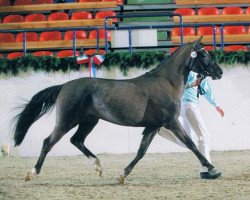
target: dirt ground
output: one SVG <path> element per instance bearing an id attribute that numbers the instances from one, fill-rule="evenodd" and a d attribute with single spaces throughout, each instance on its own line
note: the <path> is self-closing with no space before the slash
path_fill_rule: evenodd
<path id="1" fill-rule="evenodd" d="M 32 169 L 38 158 L 22 158 L 18 157 L 0 158 L 0 200 L 7 200 L 19 199 L 24 200 L 46 200 L 55 199 L 66 200 L 70 199 L 75 200 L 79 199 L 83 200 L 96 199 L 121 200 L 166 199 L 166 200 L 183 199 L 195 200 L 208 199 L 215 200 L 219 199 L 224 200 L 250 200 L 250 150 L 245 151 L 212 152 L 211 156 L 213 160 L 214 165 L 223 172 L 223 177 L 216 180 L 201 180 L 199 177 L 199 166 L 198 161 L 195 156 L 191 153 L 147 154 L 136 166 L 128 178 L 125 186 L 119 185 L 116 179 L 127 165 L 133 158 L 135 154 L 125 154 L 121 155 L 103 154 L 99 155 L 104 172 L 102 178 L 97 177 L 93 168 L 92 161 L 83 156 L 67 157 L 48 157 L 45 161 L 42 171 L 38 177 L 28 182 L 24 182 L 24 177 L 28 171 Z"/>

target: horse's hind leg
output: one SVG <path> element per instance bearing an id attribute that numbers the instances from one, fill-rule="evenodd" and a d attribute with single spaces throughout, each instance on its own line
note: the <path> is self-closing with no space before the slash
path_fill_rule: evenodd
<path id="1" fill-rule="evenodd" d="M 139 149 L 136 156 L 132 162 L 124 169 L 124 174 L 119 177 L 118 180 L 122 185 L 126 182 L 125 181 L 126 177 L 130 174 L 135 165 L 137 164 L 140 159 L 142 159 L 146 152 L 149 146 L 157 132 L 157 129 L 153 128 L 145 128 L 143 132 L 143 135 Z"/>
<path id="2" fill-rule="evenodd" d="M 101 166 L 100 161 L 92 152 L 88 150 L 84 144 L 84 142 L 89 133 L 91 132 L 98 122 L 99 120 L 99 118 L 93 117 L 86 117 L 83 119 L 85 120 L 80 123 L 79 122 L 79 126 L 76 132 L 72 137 L 70 141 L 74 145 L 86 156 L 89 158 L 90 157 L 91 157 L 95 159 L 94 164 L 95 170 L 98 174 L 100 177 L 102 174 L 102 170 Z"/>
<path id="3" fill-rule="evenodd" d="M 38 160 L 35 166 L 30 173 L 29 171 L 26 177 L 25 176 L 25 181 L 29 181 L 32 178 L 40 173 L 41 169 L 42 166 L 47 154 L 52 148 L 67 132 L 67 131 L 61 129 L 60 127 L 56 126 L 49 137 L 48 137 L 44 140 L 42 149 Z"/>

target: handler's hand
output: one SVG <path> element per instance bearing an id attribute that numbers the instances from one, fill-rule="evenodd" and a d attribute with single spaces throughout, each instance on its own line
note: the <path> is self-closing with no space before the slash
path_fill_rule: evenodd
<path id="1" fill-rule="evenodd" d="M 217 105 L 216 109 L 220 114 L 222 118 L 224 115 L 224 111 L 218 106 Z"/>

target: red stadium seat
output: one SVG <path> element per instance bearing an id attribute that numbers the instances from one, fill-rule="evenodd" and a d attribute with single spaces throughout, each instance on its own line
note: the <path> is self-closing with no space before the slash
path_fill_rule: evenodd
<path id="1" fill-rule="evenodd" d="M 11 33 L 0 33 L 0 42 L 7 43 L 15 42 L 14 41 L 14 35 Z"/>
<path id="2" fill-rule="evenodd" d="M 54 31 L 50 32 L 43 32 L 40 34 L 39 41 L 46 41 L 57 40 L 61 40 L 62 38 L 61 32 L 57 31 Z"/>
<path id="3" fill-rule="evenodd" d="M 87 38 L 92 39 L 96 39 L 97 37 L 97 31 L 96 30 L 92 30 L 91 32 L 90 30 L 89 37 Z M 105 37 L 105 29 L 99 29 L 99 39 L 104 39 Z M 111 34 L 110 30 L 107 30 L 107 38 L 110 42 L 111 38 Z"/>
<path id="4" fill-rule="evenodd" d="M 36 51 L 38 52 L 34 52 L 33 55 L 37 57 L 46 56 L 53 56 L 53 52 L 49 51 Z"/>
<path id="5" fill-rule="evenodd" d="M 67 13 L 62 12 L 59 12 L 55 13 L 51 13 L 48 17 L 48 21 L 52 21 L 65 20 L 69 20 L 69 17 Z"/>
<path id="6" fill-rule="evenodd" d="M 171 48 L 170 48 L 169 52 L 170 54 L 174 53 L 174 51 L 179 47 L 173 47 Z"/>
<path id="7" fill-rule="evenodd" d="M 4 57 L 3 54 L 0 53 L 0 58 L 3 58 Z"/>
<path id="8" fill-rule="evenodd" d="M 87 39 L 87 32 L 82 30 L 78 31 L 76 31 L 76 39 L 80 39 L 82 40 Z M 73 40 L 73 31 L 69 31 L 65 32 L 64 36 L 64 40 Z"/>
<path id="9" fill-rule="evenodd" d="M 109 10 L 105 11 L 100 11 L 96 13 L 95 18 L 96 19 L 104 19 L 109 16 L 116 16 L 116 12 Z M 113 22 L 117 23 L 118 21 L 118 19 L 116 18 L 112 18 L 113 20 Z"/>
<path id="10" fill-rule="evenodd" d="M 225 26 L 224 28 L 224 32 L 225 36 L 227 33 L 227 35 L 234 34 L 244 34 L 246 33 L 246 29 L 245 26 Z"/>
<path id="11" fill-rule="evenodd" d="M 10 6 L 11 5 L 9 0 L 0 0 L 0 6 Z"/>
<path id="12" fill-rule="evenodd" d="M 102 2 L 105 2 L 116 1 L 118 5 L 123 5 L 123 0 L 102 0 Z"/>
<path id="13" fill-rule="evenodd" d="M 211 51 L 215 50 L 214 46 L 204 46 L 204 47 L 207 51 Z"/>
<path id="14" fill-rule="evenodd" d="M 46 21 L 46 16 L 45 15 L 40 13 L 41 14 L 30 14 L 25 17 L 25 22 L 29 22 L 40 21 Z"/>
<path id="15" fill-rule="evenodd" d="M 32 3 L 33 5 L 32 0 L 15 0 L 14 5 L 14 6 L 23 5 L 32 5 Z"/>
<path id="16" fill-rule="evenodd" d="M 196 14 L 194 9 L 190 8 L 179 8 L 175 9 L 174 13 L 181 14 L 182 16 L 186 16 L 195 15 Z"/>
<path id="17" fill-rule="evenodd" d="M 79 0 L 79 2 L 99 2 L 99 0 Z"/>
<path id="18" fill-rule="evenodd" d="M 240 14 L 244 14 L 244 12 L 242 8 L 240 7 L 226 7 L 222 9 L 222 14 L 225 15 Z"/>
<path id="19" fill-rule="evenodd" d="M 248 50 L 247 46 L 241 45 L 228 45 L 230 46 L 226 46 L 224 47 L 224 51 L 228 52 L 231 51 L 243 51 L 248 52 Z"/>
<path id="20" fill-rule="evenodd" d="M 198 27 L 197 31 L 197 35 L 213 35 L 213 27 Z M 220 30 L 219 27 L 216 27 L 216 34 L 220 34 Z"/>
<path id="21" fill-rule="evenodd" d="M 24 22 L 24 17 L 21 15 L 9 15 L 5 17 L 4 18 L 2 23 L 17 23 Z"/>
<path id="22" fill-rule="evenodd" d="M 191 27 L 187 27 L 183 28 L 183 34 L 184 36 L 188 36 L 195 35 L 195 29 Z M 180 36 L 181 32 L 180 34 L 180 28 L 173 28 L 172 32 L 172 36 Z"/>
<path id="23" fill-rule="evenodd" d="M 74 55 L 74 54 L 73 50 L 61 50 L 63 51 L 59 51 L 57 54 L 57 57 L 60 58 L 69 57 L 73 57 Z M 80 54 L 77 50 L 76 52 L 76 56 L 79 56 Z"/>
<path id="24" fill-rule="evenodd" d="M 34 0 L 34 4 L 52 4 L 53 2 L 53 0 Z"/>
<path id="25" fill-rule="evenodd" d="M 86 11 L 78 11 L 80 12 L 76 12 L 72 13 L 71 18 L 71 20 L 77 20 L 88 19 L 92 19 L 93 18 L 91 13 Z"/>
<path id="26" fill-rule="evenodd" d="M 19 58 L 23 56 L 23 52 L 11 52 L 13 53 L 9 53 L 7 56 L 8 59 L 14 59 Z"/>
<path id="27" fill-rule="evenodd" d="M 247 7 L 246 10 L 246 14 L 250 14 L 250 7 Z"/>
<path id="28" fill-rule="evenodd" d="M 26 41 L 38 41 L 38 37 L 37 33 L 33 32 L 27 32 L 26 35 Z M 20 33 L 16 35 L 15 43 L 16 42 L 23 42 L 23 33 Z"/>
<path id="29" fill-rule="evenodd" d="M 90 56 L 91 56 L 98 53 L 99 54 L 103 55 L 107 53 L 106 52 L 105 50 L 99 50 L 99 52 L 95 49 L 88 49 L 90 50 L 85 50 L 84 53 L 85 55 Z"/>
<path id="30" fill-rule="evenodd" d="M 204 8 L 200 8 L 198 11 L 198 15 L 219 15 L 219 9 L 215 7 L 202 7 Z"/>

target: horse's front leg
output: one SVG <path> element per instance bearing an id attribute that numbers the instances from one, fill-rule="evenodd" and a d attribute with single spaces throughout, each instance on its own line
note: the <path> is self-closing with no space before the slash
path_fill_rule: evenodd
<path id="1" fill-rule="evenodd" d="M 178 120 L 174 120 L 171 124 L 164 124 L 164 127 L 168 129 L 173 132 L 178 139 L 184 144 L 185 144 L 187 148 L 191 150 L 197 157 L 201 163 L 202 165 L 207 167 L 209 174 L 210 172 L 211 177 L 217 178 L 219 173 L 218 171 L 214 169 L 214 167 L 198 150 L 196 146 L 192 140 L 185 131 Z"/>
<path id="2" fill-rule="evenodd" d="M 157 132 L 157 129 L 159 128 L 145 128 L 142 134 L 144 134 L 143 135 L 139 149 L 136 156 L 132 162 L 124 169 L 124 174 L 119 176 L 118 180 L 120 183 L 120 184 L 124 185 L 126 177 L 130 174 L 135 165 L 137 164 L 140 159 L 142 159 L 146 152 L 150 144 Z"/>

